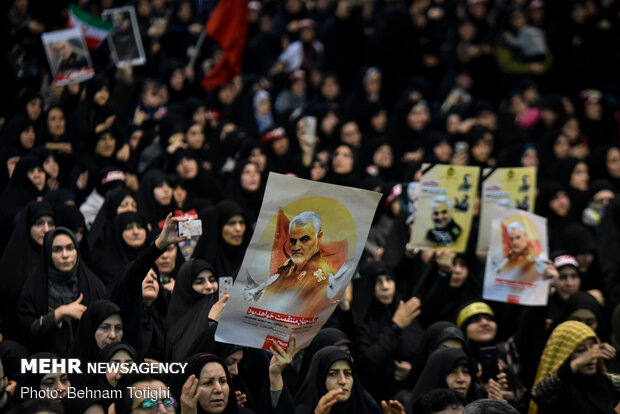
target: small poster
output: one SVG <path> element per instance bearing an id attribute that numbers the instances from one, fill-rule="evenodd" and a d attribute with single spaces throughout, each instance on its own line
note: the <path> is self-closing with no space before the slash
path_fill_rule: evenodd
<path id="1" fill-rule="evenodd" d="M 381 194 L 369 191 L 311 181 L 278 174 L 270 173 L 256 227 L 232 289 L 232 294 L 218 324 L 216 335 L 218 341 L 257 348 L 269 349 L 274 341 L 286 348 L 292 333 L 296 335 L 299 348 L 308 345 L 336 307 L 354 273 L 364 248 L 368 234 Z"/>
<path id="2" fill-rule="evenodd" d="M 480 169 L 477 167 L 436 164 L 425 168 L 424 172 L 420 180 L 415 218 L 410 240 L 410 246 L 426 250 L 437 250 L 443 248 L 451 248 L 456 252 L 464 252 L 466 249 L 472 222 Z"/>
<path id="3" fill-rule="evenodd" d="M 498 205 L 508 208 L 515 208 L 531 212 L 535 211 L 534 210 L 536 191 L 536 167 L 518 167 L 516 168 L 508 168 L 486 169 L 483 172 L 482 185 L 482 192 L 480 206 L 480 220 L 478 237 L 476 251 L 477 255 L 486 255 L 489 247 L 489 238 L 491 226 L 491 217 L 495 206 Z"/>
<path id="4" fill-rule="evenodd" d="M 111 22 L 114 26 L 108 36 L 108 42 L 112 58 L 118 68 L 125 63 L 129 63 L 133 66 L 137 66 L 145 64 L 146 60 L 145 54 L 137 22 L 134 5 L 117 8 L 107 9 L 103 11 L 102 16 L 103 20 Z"/>
<path id="5" fill-rule="evenodd" d="M 501 206 L 496 206 L 493 211 L 490 236 L 490 246 L 487 257 L 484 279 L 483 294 L 484 299 L 525 305 L 540 306 L 547 304 L 549 288 L 549 282 L 541 277 L 547 265 L 544 261 L 548 259 L 547 223 L 545 218 L 522 210 L 505 208 Z"/>
<path id="6" fill-rule="evenodd" d="M 93 77 L 95 73 L 91 58 L 81 30 L 76 27 L 74 28 L 45 33 L 41 35 L 45 50 L 53 77 L 57 85 L 61 86 L 73 83 L 80 83 Z"/>

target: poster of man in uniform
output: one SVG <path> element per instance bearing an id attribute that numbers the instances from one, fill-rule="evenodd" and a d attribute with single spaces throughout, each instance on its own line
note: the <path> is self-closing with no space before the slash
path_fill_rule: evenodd
<path id="1" fill-rule="evenodd" d="M 45 50 L 53 77 L 58 86 L 74 83 L 80 83 L 93 77 L 95 73 L 89 52 L 83 37 L 82 31 L 78 27 L 69 29 L 45 33 L 41 35 Z"/>
<path id="2" fill-rule="evenodd" d="M 473 215 L 473 206 L 476 196 L 479 174 L 479 167 L 443 165 L 424 166 L 424 171 L 420 181 L 419 188 L 418 201 L 413 228 L 409 244 L 413 248 L 418 248 L 428 250 L 437 250 L 448 247 L 457 252 L 465 252 L 470 232 Z"/>
<path id="3" fill-rule="evenodd" d="M 233 287 L 232 294 L 222 315 L 215 335 L 218 341 L 259 348 L 269 349 L 274 341 L 286 348 L 291 334 L 295 333 L 299 347 L 307 345 L 330 316 L 352 277 L 365 245 L 371 223 L 380 197 L 379 193 L 311 181 L 270 173 L 258 221 Z"/>
<path id="4" fill-rule="evenodd" d="M 485 270 L 483 293 L 483 299 L 534 306 L 547 304 L 549 281 L 542 278 L 547 264 L 548 254 L 546 218 L 521 210 L 496 206 L 493 211 L 493 216 L 491 222 L 490 247 L 488 252 Z"/>
<path id="5" fill-rule="evenodd" d="M 102 20 L 112 22 L 113 27 L 108 37 L 108 42 L 112 58 L 118 68 L 125 63 L 129 63 L 133 66 L 143 65 L 146 61 L 145 54 L 137 22 L 134 6 L 127 6 L 123 7 L 103 10 L 102 16 Z"/>
<path id="6" fill-rule="evenodd" d="M 500 205 L 508 208 L 515 208 L 528 211 L 533 213 L 536 190 L 536 167 L 519 167 L 517 168 L 508 168 L 486 169 L 483 172 L 480 208 L 480 220 L 478 238 L 476 249 L 477 255 L 486 255 L 489 247 L 489 237 L 491 229 L 491 216 L 496 205 Z"/>

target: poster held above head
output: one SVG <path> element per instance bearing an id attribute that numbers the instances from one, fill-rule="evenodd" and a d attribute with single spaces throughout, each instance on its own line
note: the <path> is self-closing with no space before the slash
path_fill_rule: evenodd
<path id="1" fill-rule="evenodd" d="M 535 203 L 536 189 L 536 167 L 519 167 L 517 168 L 508 168 L 486 169 L 483 171 L 480 210 L 480 221 L 476 252 L 479 255 L 486 255 L 489 248 L 489 239 L 493 209 L 497 205 L 533 212 Z"/>
<path id="2" fill-rule="evenodd" d="M 45 33 L 41 35 L 42 40 L 54 80 L 58 86 L 82 82 L 94 77 L 95 72 L 90 55 L 80 28 L 76 27 L 74 28 Z"/>
<path id="3" fill-rule="evenodd" d="M 113 25 L 108 38 L 108 42 L 112 57 L 117 67 L 121 67 L 123 64 L 128 63 L 135 67 L 146 63 L 146 57 L 138 25 L 134 6 L 127 6 L 123 7 L 103 10 L 102 18 Z"/>
<path id="4" fill-rule="evenodd" d="M 351 279 L 361 256 L 375 211 L 381 195 L 375 192 L 316 182 L 278 174 L 270 173 L 257 224 L 233 288 L 231 296 L 219 322 L 216 334 L 217 341 L 258 348 L 270 348 L 274 340 L 286 349 L 291 334 L 296 334 L 298 347 L 303 347 L 309 343 L 330 316 Z"/>
<path id="5" fill-rule="evenodd" d="M 486 263 L 483 290 L 483 298 L 503 302 L 534 306 L 541 306 L 547 303 L 550 282 L 542 277 L 548 257 L 547 220 L 543 217 L 517 209 L 508 209 L 501 206 L 495 206 L 491 224 L 489 249 Z"/>
<path id="6" fill-rule="evenodd" d="M 413 248 L 419 248 L 425 250 L 438 250 L 444 248 L 451 248 L 457 253 L 465 251 L 470 233 L 479 175 L 479 168 L 477 167 L 436 164 L 423 166 L 424 171 L 419 183 L 418 197 L 414 223 L 409 245 Z"/>

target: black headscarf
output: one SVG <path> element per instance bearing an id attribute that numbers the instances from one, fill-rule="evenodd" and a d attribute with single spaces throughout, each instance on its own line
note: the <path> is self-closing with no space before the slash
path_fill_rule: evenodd
<path id="1" fill-rule="evenodd" d="M 250 239 L 251 232 L 246 221 L 246 229 L 243 238 L 243 243 L 239 246 L 232 246 L 225 242 L 222 236 L 222 230 L 227 221 L 236 215 L 244 216 L 244 212 L 240 206 L 233 201 L 223 200 L 214 207 L 206 209 L 201 215 L 203 222 L 203 234 L 199 240 L 194 253 L 194 257 L 200 257 L 204 258 L 213 265 L 215 277 L 231 276 L 235 278 L 240 267 L 246 249 Z"/>
<path id="2" fill-rule="evenodd" d="M 134 363 L 139 363 L 141 362 L 134 347 L 127 343 L 122 341 L 111 343 L 103 347 L 99 352 L 97 356 L 97 362 L 102 363 L 108 363 L 114 355 L 119 351 L 126 351 L 132 359 Z M 94 386 L 102 390 L 112 390 L 114 389 L 108 381 L 105 374 L 98 374 Z"/>
<path id="3" fill-rule="evenodd" d="M 106 239 L 106 243 L 99 267 L 99 272 L 101 279 L 106 286 L 113 286 L 122 273 L 123 268 L 137 257 L 142 248 L 135 249 L 126 244 L 122 236 L 126 226 L 131 223 L 139 223 L 146 231 L 146 227 L 140 215 L 134 212 L 125 212 L 115 217 L 111 228 Z"/>
<path id="4" fill-rule="evenodd" d="M 407 383 L 411 385 L 415 384 L 422 372 L 426 362 L 431 354 L 435 351 L 441 343 L 447 340 L 459 340 L 464 346 L 465 342 L 465 337 L 462 331 L 454 323 L 446 321 L 439 321 L 430 325 L 422 338 L 415 362 L 408 379 Z"/>
<path id="5" fill-rule="evenodd" d="M 596 333 L 600 340 L 603 342 L 609 343 L 611 339 L 607 322 L 608 319 L 604 316 L 602 308 L 600 304 L 589 292 L 579 291 L 570 296 L 566 303 L 562 317 L 558 320 L 558 324 L 562 322 L 567 321 L 569 316 L 578 309 L 585 309 L 591 311 L 596 317 L 598 325 Z"/>
<path id="6" fill-rule="evenodd" d="M 475 384 L 475 371 L 472 362 L 463 350 L 452 348 L 444 348 L 435 351 L 430 355 L 413 391 L 409 404 L 408 412 L 411 412 L 411 407 L 422 395 L 431 390 L 439 388 L 448 388 L 446 378 L 452 370 L 460 366 L 464 366 L 468 368 L 472 379 L 467 396 L 468 403 L 477 399 Z"/>
<path id="7" fill-rule="evenodd" d="M 29 371 L 26 374 L 24 381 L 23 386 L 36 390 L 41 390 L 41 382 L 43 378 L 46 374 L 42 373 L 34 373 Z M 59 360 L 58 356 L 53 353 L 47 352 L 40 352 L 32 355 L 28 358 L 29 362 L 33 361 L 44 360 Z M 26 398 L 25 400 L 30 398 Z"/>
<path id="8" fill-rule="evenodd" d="M 11 236 L 6 249 L 0 259 L 0 269 L 5 269 L 0 274 L 0 308 L 2 312 L 0 315 L 5 324 L 6 331 L 5 335 L 9 338 L 20 338 L 24 334 L 18 330 L 18 322 L 15 317 L 15 311 L 21 294 L 22 288 L 26 282 L 36 271 L 40 263 L 41 251 L 42 247 L 35 242 L 30 235 L 30 229 L 37 220 L 45 215 L 54 218 L 53 210 L 47 203 L 35 201 L 27 205 L 23 211 Z"/>
<path id="9" fill-rule="evenodd" d="M 127 196 L 133 196 L 130 191 L 123 187 L 120 187 L 109 191 L 106 195 L 104 202 L 96 216 L 86 238 L 91 251 L 96 252 L 102 252 L 105 244 L 105 240 L 112 225 L 114 219 L 117 215 L 117 210 L 119 206 Z M 97 261 L 100 257 L 101 253 L 93 258 Z"/>
<path id="10" fill-rule="evenodd" d="M 195 354 L 185 360 L 188 364 L 181 378 L 177 383 L 173 392 L 174 397 L 180 397 L 182 386 L 192 374 L 199 380 L 201 371 L 206 364 L 213 362 L 220 364 L 223 368 L 226 376 L 229 389 L 228 399 L 225 410 L 221 414 L 235 414 L 240 412 L 237 402 L 235 391 L 228 369 L 223 359 L 218 356 L 211 354 Z M 208 413 L 201 407 L 200 403 L 197 403 L 197 413 L 199 414 Z"/>
<path id="11" fill-rule="evenodd" d="M 353 375 L 353 385 L 351 391 L 350 397 L 345 403 L 338 403 L 332 407 L 331 413 L 338 414 L 344 413 L 351 414 L 381 413 L 381 409 L 372 398 L 364 389 L 355 371 L 352 359 L 345 351 L 336 346 L 329 346 L 322 349 L 315 354 L 312 360 L 306 379 L 301 386 L 295 398 L 296 414 L 313 414 L 320 399 L 328 392 L 326 387 L 325 382 L 329 369 L 335 362 L 343 360 L 349 362 Z"/>
<path id="12" fill-rule="evenodd" d="M 539 193 L 536 200 L 536 213 L 547 218 L 548 222 L 548 237 L 551 250 L 557 249 L 557 247 L 561 245 L 560 230 L 570 223 L 570 214 L 568 214 L 564 217 L 559 216 L 551 209 L 550 204 L 562 191 L 568 195 L 566 188 L 560 183 L 556 181 L 543 181 L 539 188 Z"/>
<path id="13" fill-rule="evenodd" d="M 359 151 L 354 147 L 345 143 L 341 143 L 336 146 L 332 155 L 332 164 L 335 156 L 335 151 L 340 147 L 346 147 L 350 149 L 353 159 L 353 166 L 351 172 L 344 174 L 337 174 L 332 167 L 324 179 L 324 181 L 333 184 L 360 188 L 361 186 L 360 170 Z"/>
<path id="14" fill-rule="evenodd" d="M 29 332 L 32 321 L 60 306 L 75 301 L 80 294 L 84 294 L 82 304 L 87 306 L 105 296 L 105 289 L 96 275 L 80 259 L 80 252 L 76 237 L 68 228 L 60 227 L 48 232 L 45 236 L 40 263 L 38 270 L 25 284 L 17 311 L 25 330 Z M 52 349 L 59 355 L 64 356 L 70 348 L 77 320 L 65 316 L 58 330 L 50 332 L 33 346 L 36 350 L 44 344 L 45 349 Z M 71 271 L 65 272 L 58 271 L 54 266 L 51 258 L 53 241 L 55 237 L 62 234 L 69 236 L 77 250 L 78 258 L 77 263 Z"/>
<path id="15" fill-rule="evenodd" d="M 86 226 L 84 217 L 80 211 L 75 205 L 64 204 L 55 208 L 55 214 L 56 218 L 55 223 L 57 226 L 61 226 L 69 228 L 72 232 L 76 233 L 79 229 L 80 230 L 84 231 Z"/>
<path id="16" fill-rule="evenodd" d="M 167 342 L 169 349 L 168 355 L 172 361 L 180 361 L 184 359 L 200 333 L 208 327 L 208 313 L 218 297 L 217 291 L 209 295 L 204 295 L 194 290 L 192 286 L 194 280 L 199 273 L 206 270 L 214 272 L 213 266 L 205 260 L 200 258 L 194 258 L 183 264 L 177 275 L 175 286 L 172 296 L 166 320 L 167 328 Z"/>
<path id="17" fill-rule="evenodd" d="M 0 249 L 4 249 L 8 238 L 14 227 L 17 214 L 29 203 L 35 200 L 43 195 L 43 191 L 39 191 L 30 180 L 27 176 L 28 172 L 36 168 L 43 169 L 42 164 L 35 156 L 27 156 L 20 159 L 16 166 L 12 175 L 5 189 L 0 196 L 0 205 L 2 208 L 0 215 Z"/>
<path id="18" fill-rule="evenodd" d="M 242 208 L 244 215 L 248 221 L 247 225 L 251 227 L 257 220 L 263 198 L 265 186 L 264 177 L 261 176 L 261 182 L 259 188 L 255 191 L 252 192 L 245 189 L 241 186 L 241 178 L 244 168 L 252 162 L 244 159 L 236 164 L 227 186 L 226 190 L 224 194 L 225 199 L 236 202 Z"/>
<path id="19" fill-rule="evenodd" d="M 146 173 L 142 179 L 138 191 L 136 195 L 137 199 L 139 212 L 144 218 L 153 228 L 157 228 L 157 224 L 166 217 L 166 215 L 174 210 L 174 199 L 172 198 L 170 204 L 165 206 L 158 203 L 153 194 L 154 189 L 161 186 L 165 183 L 172 187 L 171 181 L 164 172 L 157 170 L 151 170 Z"/>
<path id="20" fill-rule="evenodd" d="M 198 166 L 198 171 L 196 176 L 191 179 L 184 179 L 184 186 L 187 190 L 187 200 L 194 202 L 201 200 L 205 200 L 215 204 L 221 197 L 221 189 L 219 184 L 213 175 L 203 168 L 200 161 L 188 150 L 184 149 L 178 149 L 171 157 L 169 165 L 173 171 L 171 172 L 176 172 L 176 167 L 181 163 L 183 159 L 190 159 L 195 160 Z"/>
<path id="21" fill-rule="evenodd" d="M 79 322 L 73 345 L 70 354 L 72 358 L 77 358 L 81 360 L 83 365 L 90 362 L 95 362 L 100 349 L 97 345 L 95 338 L 95 332 L 104 320 L 115 314 L 121 315 L 121 309 L 115 304 L 108 300 L 98 300 L 91 303 L 83 314 Z"/>

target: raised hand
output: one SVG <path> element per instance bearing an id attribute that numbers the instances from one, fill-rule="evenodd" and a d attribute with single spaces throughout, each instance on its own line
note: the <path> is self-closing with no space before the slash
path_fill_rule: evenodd
<path id="1" fill-rule="evenodd" d="M 420 307 L 421 307 L 421 303 L 419 299 L 415 297 L 413 297 L 406 302 L 400 301 L 399 305 L 393 316 L 393 321 L 396 325 L 402 329 L 410 325 L 413 321 L 421 312 Z"/>
<path id="2" fill-rule="evenodd" d="M 219 320 L 229 298 L 229 295 L 225 295 L 212 306 L 208 316 L 211 319 L 219 322 Z"/>
<path id="3" fill-rule="evenodd" d="M 270 349 L 272 356 L 269 366 L 270 389 L 274 391 L 281 390 L 283 387 L 282 371 L 291 363 L 296 352 L 297 352 L 296 339 L 296 335 L 291 335 L 286 352 L 276 341 L 272 342 L 273 346 Z"/>
<path id="4" fill-rule="evenodd" d="M 394 400 L 389 400 L 388 402 L 384 401 L 381 401 L 381 406 L 383 413 L 384 414 L 405 414 L 405 409 L 403 405 L 398 401 Z"/>
<path id="5" fill-rule="evenodd" d="M 185 383 L 182 388 L 181 403 L 181 414 L 197 414 L 197 403 L 199 398 L 198 385 L 199 381 L 193 373 Z"/>
<path id="6" fill-rule="evenodd" d="M 328 392 L 320 399 L 315 410 L 314 414 L 329 414 L 334 405 L 338 402 L 338 396 L 344 391 L 340 388 Z"/>
<path id="7" fill-rule="evenodd" d="M 72 318 L 77 320 L 81 319 L 82 315 L 87 307 L 81 304 L 83 299 L 83 295 L 81 292 L 80 295 L 75 301 L 65 305 L 58 307 L 55 311 L 55 316 L 56 322 L 59 322 L 64 316 L 68 316 Z"/>
<path id="8" fill-rule="evenodd" d="M 187 221 L 187 218 L 175 217 L 172 216 L 172 213 L 169 213 L 165 220 L 164 225 L 161 232 L 155 241 L 155 244 L 158 249 L 163 250 L 170 244 L 179 242 L 184 240 L 187 238 L 179 237 L 177 231 L 178 222 Z"/>

